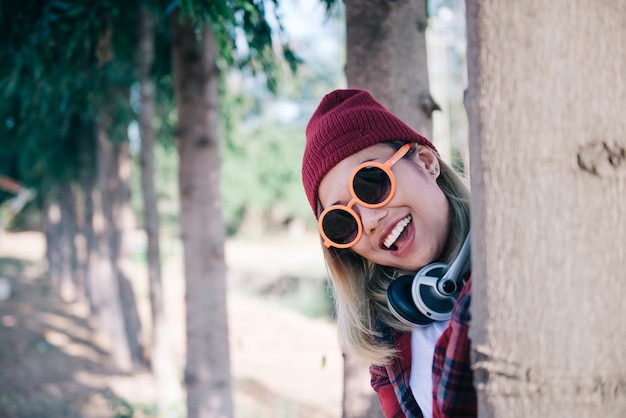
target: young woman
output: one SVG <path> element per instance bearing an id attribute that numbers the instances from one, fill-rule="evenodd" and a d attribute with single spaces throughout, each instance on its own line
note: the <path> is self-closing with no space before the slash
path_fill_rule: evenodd
<path id="1" fill-rule="evenodd" d="M 400 276 L 411 275 L 432 262 L 449 262 L 457 256 L 470 230 L 469 191 L 461 177 L 442 161 L 432 143 L 416 132 L 376 101 L 366 90 L 335 90 L 325 96 L 311 118 L 306 130 L 307 141 L 303 158 L 302 175 L 306 195 L 319 224 L 325 258 L 331 277 L 335 299 L 340 342 L 344 350 L 370 361 L 371 383 L 378 394 L 385 417 L 476 416 L 476 399 L 470 367 L 468 329 L 471 279 L 467 280 L 456 300 L 450 319 L 416 325 L 398 316 L 388 303 L 388 287 Z"/>

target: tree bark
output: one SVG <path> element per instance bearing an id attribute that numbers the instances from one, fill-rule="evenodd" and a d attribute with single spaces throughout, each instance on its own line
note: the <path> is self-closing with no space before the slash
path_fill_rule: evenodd
<path id="1" fill-rule="evenodd" d="M 626 417 L 626 317 L 622 303 L 626 289 L 626 140 L 625 95 L 626 41 L 626 4 L 622 1 L 591 2 L 559 0 L 548 2 L 498 2 L 467 0 L 469 90 L 466 103 L 470 121 L 473 245 L 472 351 L 481 417 Z"/>
<path id="2" fill-rule="evenodd" d="M 418 132 L 428 138 L 432 138 L 432 112 L 439 108 L 432 97 L 429 88 L 425 32 L 427 25 L 426 5 L 424 0 L 345 0 L 346 16 L 347 55 L 346 74 L 349 87 L 369 90 L 379 101 Z"/>
<path id="3" fill-rule="evenodd" d="M 223 221 L 220 188 L 219 142 L 217 134 L 218 116 L 218 71 L 215 61 L 215 40 L 209 27 L 204 26 L 198 37 L 190 21 L 180 21 L 177 13 L 172 13 L 173 61 L 176 103 L 178 111 L 178 125 L 176 136 L 179 158 L 179 189 L 181 205 L 181 219 L 186 287 L 187 358 L 185 374 L 188 414 L 189 418 L 202 417 L 233 417 L 233 408 L 226 303 L 226 269 L 224 252 L 225 230 Z"/>
<path id="4" fill-rule="evenodd" d="M 168 329 L 164 311 L 159 234 L 159 218 L 157 193 L 154 180 L 155 161 L 154 156 L 155 135 L 153 125 L 155 114 L 155 84 L 150 73 L 154 60 L 154 16 L 144 7 L 140 12 L 139 35 L 139 81 L 141 85 L 141 109 L 139 115 L 139 120 L 141 131 L 141 146 L 140 150 L 142 195 L 143 199 L 144 228 L 147 236 L 147 259 L 152 326 L 151 367 L 154 377 L 160 416 L 167 416 L 169 410 L 181 397 L 181 388 L 177 378 L 176 362 L 168 338 Z"/>

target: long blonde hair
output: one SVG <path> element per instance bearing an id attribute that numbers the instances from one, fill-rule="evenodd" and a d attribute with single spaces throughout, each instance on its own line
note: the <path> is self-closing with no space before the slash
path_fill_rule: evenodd
<path id="1" fill-rule="evenodd" d="M 326 263 L 330 274 L 334 297 L 340 343 L 345 351 L 356 354 L 372 364 L 383 365 L 397 355 L 393 347 L 376 341 L 376 337 L 381 337 L 376 326 L 376 320 L 396 330 L 409 332 L 410 328 L 394 317 L 387 305 L 387 290 L 389 283 L 397 277 L 399 273 L 396 269 L 376 264 L 360 256 L 350 249 L 327 248 L 323 246 Z M 470 206 L 469 202 L 470 192 L 465 180 L 447 164 L 439 159 L 440 171 L 437 182 L 449 202 L 451 215 L 451 228 L 449 240 L 458 243 L 449 260 L 439 260 L 448 262 L 456 256 L 470 228 Z"/>

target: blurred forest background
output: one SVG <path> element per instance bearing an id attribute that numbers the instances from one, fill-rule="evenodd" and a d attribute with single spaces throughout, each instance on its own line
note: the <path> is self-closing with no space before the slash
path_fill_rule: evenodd
<path id="1" fill-rule="evenodd" d="M 314 221 L 301 185 L 300 168 L 306 122 L 322 96 L 332 89 L 346 87 L 346 26 L 343 4 L 330 0 L 232 1 L 97 1 L 45 0 L 26 2 L 0 1 L 0 416 L 33 417 L 212 416 L 189 410 L 191 401 L 216 383 L 206 358 L 221 358 L 232 381 L 235 417 L 341 417 L 344 369 L 333 326 L 332 305 Z M 467 164 L 467 123 L 462 101 L 466 82 L 465 55 L 465 13 L 462 0 L 428 0 L 426 39 L 431 93 L 441 110 L 433 114 L 432 138 L 444 157 L 462 171 Z M 214 131 L 205 141 L 218 144 L 219 165 L 196 160 L 186 165 L 180 146 L 186 133 L 180 117 L 185 95 L 176 90 L 176 64 L 190 55 L 180 44 L 197 39 L 207 23 L 213 28 L 216 97 L 207 103 Z M 180 220 L 186 216 L 200 229 L 209 224 L 224 229 L 224 235 L 211 242 L 198 238 L 210 254 L 223 242 L 227 289 L 228 354 L 189 333 L 194 317 L 220 317 L 220 287 L 188 287 L 196 264 L 185 259 L 185 242 L 195 229 L 185 230 Z M 202 183 L 219 182 L 221 206 L 208 194 L 203 206 L 218 209 L 212 213 L 185 209 L 185 168 L 200 167 Z M 208 369 L 208 386 L 193 387 Z M 211 318 L 193 330 L 213 329 Z M 186 350 L 197 342 L 201 351 Z M 201 355 L 203 349 L 217 356 Z"/>

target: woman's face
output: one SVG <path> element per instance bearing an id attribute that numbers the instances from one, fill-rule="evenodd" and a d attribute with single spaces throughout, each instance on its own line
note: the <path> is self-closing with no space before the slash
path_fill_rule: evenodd
<path id="1" fill-rule="evenodd" d="M 448 245 L 450 210 L 448 201 L 436 182 L 439 172 L 439 163 L 433 151 L 426 147 L 417 144 L 417 151 L 409 153 L 392 167 L 397 184 L 395 194 L 390 202 L 383 207 L 371 209 L 355 204 L 352 209 L 360 216 L 363 227 L 362 237 L 352 248 L 357 254 L 377 264 L 413 271 L 420 268 L 440 257 L 448 250 Z M 349 189 L 349 180 L 354 169 L 360 164 L 366 161 L 375 161 L 383 163 L 395 152 L 389 145 L 376 144 L 347 157 L 330 170 L 322 180 L 318 192 L 320 201 L 324 208 L 337 204 L 346 204 L 352 199 Z M 437 168 L 436 172 L 432 174 L 433 168 Z"/>

